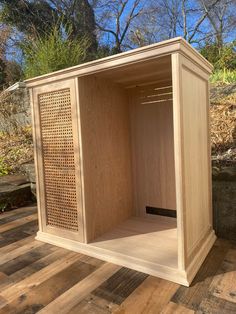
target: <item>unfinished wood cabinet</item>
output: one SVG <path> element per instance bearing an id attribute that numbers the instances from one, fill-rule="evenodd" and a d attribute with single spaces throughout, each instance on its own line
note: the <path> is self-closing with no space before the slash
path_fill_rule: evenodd
<path id="1" fill-rule="evenodd" d="M 209 134 L 209 85 L 208 81 L 212 66 L 182 38 L 177 38 L 127 52 L 28 80 L 26 82 L 31 94 L 39 215 L 39 229 L 37 239 L 99 258 L 185 285 L 189 285 L 215 241 L 215 235 L 212 227 L 210 151 Z"/>

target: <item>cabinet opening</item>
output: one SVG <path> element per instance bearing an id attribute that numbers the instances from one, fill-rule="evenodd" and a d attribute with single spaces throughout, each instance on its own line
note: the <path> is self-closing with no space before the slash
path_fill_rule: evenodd
<path id="1" fill-rule="evenodd" d="M 87 240 L 90 245 L 102 249 L 144 260 L 149 263 L 163 264 L 167 266 L 177 268 L 177 234 L 176 211 L 173 121 L 173 112 L 171 66 L 170 57 L 164 57 L 159 60 L 151 61 L 141 65 L 132 65 L 128 67 L 79 78 L 80 100 L 80 111 L 83 157 L 85 201 Z M 157 210 L 158 214 L 153 214 Z"/>

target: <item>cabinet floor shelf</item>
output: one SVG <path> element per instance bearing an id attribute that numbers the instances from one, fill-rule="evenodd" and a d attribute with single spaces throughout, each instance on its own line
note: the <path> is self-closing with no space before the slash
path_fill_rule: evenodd
<path id="1" fill-rule="evenodd" d="M 128 256 L 156 264 L 164 265 L 173 268 L 177 268 L 177 236 L 176 219 L 174 218 L 164 217 L 158 216 L 160 217 L 150 218 L 133 217 L 127 220 L 109 232 L 98 238 L 90 244 L 92 246 Z"/>

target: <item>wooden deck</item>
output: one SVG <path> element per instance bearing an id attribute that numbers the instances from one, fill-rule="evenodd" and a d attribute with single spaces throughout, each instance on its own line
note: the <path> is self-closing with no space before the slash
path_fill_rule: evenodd
<path id="1" fill-rule="evenodd" d="M 31 206 L 0 214 L 0 313 L 55 313 L 59 314 L 63 313 L 96 314 L 110 313 L 123 314 L 129 313 L 133 314 L 158 313 L 217 313 L 221 314 L 236 313 L 236 244 L 218 239 L 190 288 L 183 287 L 177 284 L 157 278 L 122 267 L 105 262 L 34 240 L 37 229 L 37 222 L 36 207 Z"/>

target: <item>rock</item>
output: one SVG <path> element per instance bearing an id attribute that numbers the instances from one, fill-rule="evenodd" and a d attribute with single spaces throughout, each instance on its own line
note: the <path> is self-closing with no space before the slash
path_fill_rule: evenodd
<path id="1" fill-rule="evenodd" d="M 235 181 L 236 183 L 236 167 L 232 167 L 233 166 L 229 167 L 223 167 L 222 169 L 216 168 L 218 167 L 213 167 L 212 170 L 212 176 L 213 180 L 222 181 Z"/>
<path id="2" fill-rule="evenodd" d="M 35 198 L 35 202 L 36 200 L 37 195 L 36 192 L 36 183 L 31 183 L 31 191 Z"/>
<path id="3" fill-rule="evenodd" d="M 6 175 L 1 177 L 0 178 L 0 186 L 8 185 L 12 185 L 19 186 L 23 184 L 25 184 L 30 182 L 26 176 L 20 175 Z"/>
<path id="4" fill-rule="evenodd" d="M 225 179 L 223 180 L 213 180 L 213 206 L 214 228 L 217 236 L 223 238 L 231 240 L 236 240 L 236 181 L 230 180 L 226 181 Z"/>
<path id="5" fill-rule="evenodd" d="M 20 175 L 5 175 L 7 176 L 0 177 L 0 211 L 3 211 L 19 207 L 31 202 L 34 200 L 32 196 L 31 189 L 31 185 L 28 180 L 27 177 Z"/>
<path id="6" fill-rule="evenodd" d="M 34 183 L 36 182 L 35 171 L 35 167 L 34 163 L 28 163 L 30 164 L 25 164 L 21 166 L 21 171 L 25 173 L 29 181 L 29 182 Z"/>
<path id="7" fill-rule="evenodd" d="M 220 171 L 218 167 L 212 167 L 212 178 L 215 179 L 218 177 L 219 173 L 219 171 Z"/>
<path id="8" fill-rule="evenodd" d="M 219 99 L 226 97 L 229 95 L 236 93 L 236 84 L 234 83 L 232 84 L 225 84 L 221 86 L 212 84 L 210 91 L 210 98 L 211 102 L 219 101 Z"/>

